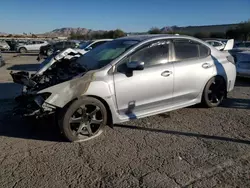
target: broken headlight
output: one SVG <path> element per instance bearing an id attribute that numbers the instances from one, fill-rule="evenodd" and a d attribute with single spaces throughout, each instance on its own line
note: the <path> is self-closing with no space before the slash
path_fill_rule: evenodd
<path id="1" fill-rule="evenodd" d="M 50 97 L 51 93 L 43 93 L 36 95 L 34 99 L 35 103 L 39 106 L 42 107 L 42 106 L 46 99 Z"/>

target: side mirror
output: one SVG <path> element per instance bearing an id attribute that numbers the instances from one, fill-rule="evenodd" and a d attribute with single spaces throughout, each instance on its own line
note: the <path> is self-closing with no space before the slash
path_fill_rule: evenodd
<path id="1" fill-rule="evenodd" d="M 127 63 L 127 67 L 131 70 L 143 70 L 144 68 L 144 62 L 136 61 L 132 61 Z"/>
<path id="2" fill-rule="evenodd" d="M 90 46 L 88 47 L 86 47 L 85 50 L 88 51 L 92 50 L 92 47 Z"/>

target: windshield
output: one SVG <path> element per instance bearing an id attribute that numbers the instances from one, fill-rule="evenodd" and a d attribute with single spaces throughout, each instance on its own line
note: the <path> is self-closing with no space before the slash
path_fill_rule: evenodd
<path id="1" fill-rule="evenodd" d="M 80 42 L 79 49 L 84 49 L 89 45 L 93 42 L 92 41 L 89 41 L 81 43 Z"/>
<path id="2" fill-rule="evenodd" d="M 116 58 L 122 54 L 133 46 L 139 43 L 140 42 L 136 40 L 132 40 L 120 39 L 119 40 L 115 40 L 104 44 L 99 46 L 77 59 L 77 63 L 81 64 L 82 66 L 88 70 L 92 70 L 99 69 L 107 65 L 113 61 Z"/>

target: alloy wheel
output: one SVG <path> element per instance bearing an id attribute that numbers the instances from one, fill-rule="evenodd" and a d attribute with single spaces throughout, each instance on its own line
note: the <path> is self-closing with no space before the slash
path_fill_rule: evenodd
<path id="1" fill-rule="evenodd" d="M 210 103 L 215 104 L 220 103 L 223 99 L 225 95 L 225 87 L 223 82 L 224 81 L 220 79 L 216 79 L 210 86 L 208 92 L 208 101 L 209 99 Z"/>
<path id="2" fill-rule="evenodd" d="M 91 137 L 97 135 L 101 129 L 103 121 L 103 115 L 100 108 L 98 106 L 91 104 L 85 104 L 87 105 L 82 105 L 74 112 L 69 120 L 70 129 L 73 135 L 78 137 L 79 139 L 83 139 L 87 137 Z"/>

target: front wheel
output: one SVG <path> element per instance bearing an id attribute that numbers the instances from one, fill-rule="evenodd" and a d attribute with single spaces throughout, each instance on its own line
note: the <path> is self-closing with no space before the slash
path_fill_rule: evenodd
<path id="1" fill-rule="evenodd" d="M 68 140 L 72 142 L 78 142 L 85 141 L 89 140 L 98 136 L 102 133 L 105 126 L 107 122 L 107 112 L 105 106 L 98 100 L 94 98 L 90 97 L 85 97 L 83 98 L 78 100 L 74 102 L 66 109 L 64 114 L 63 114 L 62 118 L 59 122 L 59 125 L 62 132 L 67 139 Z"/>
<path id="2" fill-rule="evenodd" d="M 27 49 L 23 47 L 19 49 L 19 52 L 22 53 L 22 54 L 27 52 Z"/>
<path id="3" fill-rule="evenodd" d="M 221 77 L 214 77 L 209 80 L 204 89 L 202 98 L 202 102 L 205 106 L 210 108 L 219 106 L 222 102 L 224 98 L 226 95 L 226 85 L 224 79 Z"/>

